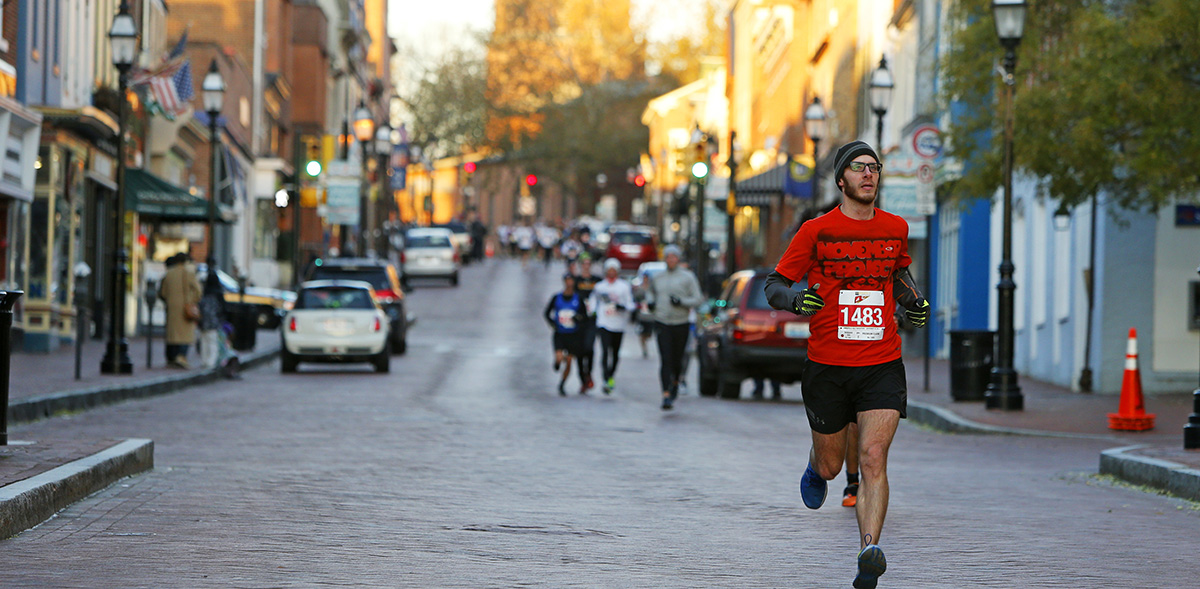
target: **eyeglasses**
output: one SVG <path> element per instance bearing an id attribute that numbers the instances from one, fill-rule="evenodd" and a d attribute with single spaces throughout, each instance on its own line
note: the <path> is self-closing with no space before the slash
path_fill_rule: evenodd
<path id="1" fill-rule="evenodd" d="M 847 167 L 852 171 L 858 173 L 863 172 L 864 169 L 868 169 L 872 173 L 879 174 L 882 168 L 882 163 L 876 163 L 851 162 Z"/>

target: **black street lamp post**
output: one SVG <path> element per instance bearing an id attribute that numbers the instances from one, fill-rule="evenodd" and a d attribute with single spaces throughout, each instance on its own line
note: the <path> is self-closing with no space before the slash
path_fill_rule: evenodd
<path id="1" fill-rule="evenodd" d="M 388 163 L 391 153 L 392 130 L 386 122 L 376 129 L 374 137 L 375 144 L 374 149 L 377 159 L 376 174 L 378 178 L 378 200 L 373 208 L 376 218 L 375 226 L 372 232 L 376 240 L 376 246 L 377 252 L 386 257 L 389 239 L 388 232 L 390 228 L 390 213 L 395 200 L 389 185 L 388 170 Z"/>
<path id="2" fill-rule="evenodd" d="M 370 158 L 369 151 L 370 142 L 374 139 L 375 125 L 371 112 L 366 107 L 361 101 L 354 114 L 353 129 L 355 137 L 359 143 L 363 177 L 360 183 L 360 201 L 359 205 L 358 242 L 355 247 L 359 256 L 365 256 L 370 233 L 367 220 L 369 193 L 370 188 L 368 162 Z"/>
<path id="3" fill-rule="evenodd" d="M 726 227 L 726 276 L 732 275 L 736 270 L 736 230 L 735 226 L 737 207 L 736 201 L 737 197 L 736 184 L 737 178 L 736 135 L 736 131 L 730 131 L 729 140 L 729 156 L 727 162 L 729 169 L 729 184 L 726 210 L 727 214 Z"/>
<path id="4" fill-rule="evenodd" d="M 810 201 L 810 217 L 814 214 L 821 194 L 819 181 L 820 177 L 819 170 L 819 145 L 826 132 L 826 112 L 818 96 L 814 97 L 811 104 L 806 109 L 804 115 L 806 132 L 813 144 L 813 184 L 812 197 Z"/>
<path id="5" fill-rule="evenodd" d="M 1023 398 L 1013 364 L 1014 348 L 1014 293 L 1016 286 L 1013 280 L 1014 266 L 1012 258 L 1012 201 L 1014 98 L 1016 51 L 1022 37 L 1026 5 L 1025 0 L 993 0 L 992 6 L 997 33 L 1005 52 L 1003 74 L 1006 102 L 1004 126 L 1004 161 L 1002 239 L 1001 263 L 999 267 L 1000 277 L 998 285 L 998 333 L 996 361 L 985 397 L 987 409 L 1023 410 Z"/>
<path id="6" fill-rule="evenodd" d="M 218 257 L 216 253 L 216 239 L 215 230 L 219 184 L 220 155 L 218 148 L 220 144 L 218 132 L 218 119 L 223 109 L 223 100 L 226 87 L 219 69 L 217 61 L 214 57 L 211 63 L 210 67 L 202 82 L 202 96 L 205 110 L 209 120 L 211 165 L 207 228 L 208 234 L 208 260 L 215 266 L 208 271 L 214 271 Z"/>
<path id="7" fill-rule="evenodd" d="M 894 88 L 894 82 L 893 77 L 887 65 L 886 57 L 881 56 L 879 65 L 872 73 L 869 85 L 869 96 L 872 109 L 877 118 L 876 125 L 876 148 L 879 153 L 883 153 L 883 142 L 884 118 L 889 106 Z M 876 207 L 881 207 L 881 193 L 882 177 L 880 177 L 876 192 Z"/>
<path id="8" fill-rule="evenodd" d="M 102 374 L 133 374 L 133 368 L 124 331 L 124 302 L 128 255 L 124 247 L 124 205 L 126 190 L 125 172 L 126 168 L 125 140 L 126 130 L 126 99 L 128 75 L 136 56 L 138 37 L 136 22 L 130 13 L 128 2 L 123 0 L 113 20 L 109 35 L 112 48 L 113 63 L 119 73 L 118 79 L 117 194 L 111 210 L 112 218 L 111 238 L 112 254 L 110 307 L 110 338 L 100 368 Z"/>

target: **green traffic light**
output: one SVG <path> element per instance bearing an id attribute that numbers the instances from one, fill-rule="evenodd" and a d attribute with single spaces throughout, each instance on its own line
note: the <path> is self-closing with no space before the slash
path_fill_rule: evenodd
<path id="1" fill-rule="evenodd" d="M 703 178 L 707 176 L 708 172 L 708 166 L 703 162 L 697 162 L 691 167 L 692 175 L 696 178 Z"/>
<path id="2" fill-rule="evenodd" d="M 308 175 L 312 177 L 319 176 L 322 170 L 322 166 L 319 160 L 309 160 L 305 166 L 305 170 Z"/>

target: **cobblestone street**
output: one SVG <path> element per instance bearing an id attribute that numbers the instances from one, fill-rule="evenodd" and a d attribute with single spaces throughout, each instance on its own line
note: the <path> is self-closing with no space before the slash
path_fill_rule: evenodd
<path id="1" fill-rule="evenodd" d="M 277 363 L 245 373 L 245 378 L 14 427 L 13 438 L 154 439 L 156 468 L 81 501 L 40 526 L 4 542 L 0 554 L 5 587 L 303 587 L 323 585 L 395 587 L 848 587 L 854 576 L 857 530 L 853 510 L 839 506 L 844 476 L 830 484 L 830 498 L 819 512 L 803 508 L 796 487 L 810 443 L 803 404 L 733 401 L 683 396 L 672 413 L 658 410 L 657 354 L 643 358 L 635 336 L 626 337 L 614 395 L 579 396 L 574 376 L 565 399 L 557 395 L 542 307 L 558 284 L 560 266 L 523 268 L 515 261 L 491 260 L 464 268 L 460 288 L 416 282 L 408 304 L 417 317 L 407 355 L 393 357 L 391 374 L 374 374 L 365 366 L 302 365 L 298 375 L 280 375 Z M 890 566 L 879 587 L 1180 587 L 1200 574 L 1194 551 L 1200 518 L 1196 505 L 1096 478 L 1097 456 L 1111 441 L 940 434 L 903 422 L 890 456 L 891 504 L 881 543 Z M 799 399 L 799 387 L 784 387 L 785 399 Z"/>

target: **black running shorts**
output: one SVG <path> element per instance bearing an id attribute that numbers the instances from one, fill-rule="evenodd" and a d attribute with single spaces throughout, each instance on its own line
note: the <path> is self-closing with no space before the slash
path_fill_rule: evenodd
<path id="1" fill-rule="evenodd" d="M 568 333 L 555 332 L 553 336 L 553 349 L 557 351 L 561 350 L 573 356 L 580 356 L 584 348 L 583 341 L 584 335 L 579 331 Z"/>
<path id="2" fill-rule="evenodd" d="M 828 365 L 808 360 L 802 374 L 802 395 L 811 428 L 818 433 L 833 434 L 840 432 L 850 423 L 856 422 L 858 412 L 876 409 L 894 409 L 900 413 L 901 418 L 906 418 L 907 400 L 906 377 L 902 358 L 887 363 L 871 366 L 851 367 Z"/>

